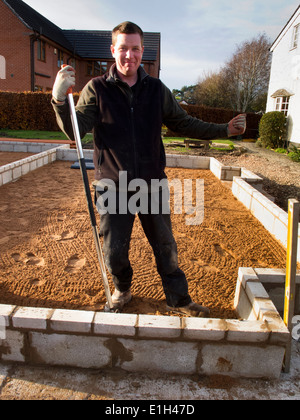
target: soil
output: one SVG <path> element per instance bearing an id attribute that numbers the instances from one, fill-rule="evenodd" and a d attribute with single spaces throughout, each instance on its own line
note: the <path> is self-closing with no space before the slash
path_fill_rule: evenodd
<path id="1" fill-rule="evenodd" d="M 30 156 L 32 156 L 32 153 L 18 152 L 0 152 L 0 166 L 4 166 L 5 165 L 19 160 L 24 159 Z"/>
<path id="2" fill-rule="evenodd" d="M 226 165 L 232 165 L 246 168 L 254 172 L 263 178 L 263 189 L 275 198 L 275 203 L 285 211 L 288 209 L 288 200 L 292 198 L 296 199 L 300 201 L 300 163 L 294 162 L 287 156 L 273 152 L 275 151 L 260 148 L 254 143 L 241 143 L 243 142 L 237 144 L 241 146 L 246 150 L 246 152 L 238 155 L 236 153 L 219 155 L 221 156 L 216 158 Z"/>
<path id="3" fill-rule="evenodd" d="M 0 289 L 1 303 L 25 306 L 92 310 L 102 310 L 105 303 L 105 297 L 98 266 L 81 178 L 80 171 L 70 170 L 70 162 L 54 162 L 23 177 L 16 182 L 1 187 L 0 218 Z M 233 307 L 238 267 L 265 267 L 284 268 L 286 253 L 284 249 L 210 171 L 167 168 L 168 179 L 193 179 L 200 178 L 205 180 L 205 218 L 201 226 L 185 226 L 185 215 L 172 215 L 174 235 L 178 245 L 180 266 L 187 275 L 191 297 L 196 301 L 210 307 L 212 318 L 236 318 Z M 124 312 L 132 313 L 165 315 L 165 299 L 159 275 L 156 270 L 154 257 L 137 218 L 132 236 L 130 256 L 134 272 L 133 289 L 134 298 Z M 92 183 L 94 173 L 90 170 L 89 177 Z"/>

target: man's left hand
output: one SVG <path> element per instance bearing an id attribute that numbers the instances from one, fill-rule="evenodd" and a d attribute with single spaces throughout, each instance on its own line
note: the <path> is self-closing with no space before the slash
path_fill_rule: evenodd
<path id="1" fill-rule="evenodd" d="M 244 134 L 246 130 L 246 119 L 247 115 L 245 114 L 240 114 L 229 122 L 228 127 L 228 137 L 236 136 Z"/>

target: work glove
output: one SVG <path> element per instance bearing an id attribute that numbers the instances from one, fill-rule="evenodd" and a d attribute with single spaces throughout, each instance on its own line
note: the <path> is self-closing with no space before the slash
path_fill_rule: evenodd
<path id="1" fill-rule="evenodd" d="M 236 136 L 244 134 L 246 130 L 246 121 L 247 115 L 245 114 L 240 114 L 230 121 L 228 125 L 228 137 Z"/>
<path id="2" fill-rule="evenodd" d="M 66 66 L 58 72 L 53 88 L 52 93 L 53 98 L 57 101 L 60 102 L 64 102 L 66 99 L 68 90 L 73 87 L 75 86 L 75 72 L 74 68 L 70 66 Z"/>

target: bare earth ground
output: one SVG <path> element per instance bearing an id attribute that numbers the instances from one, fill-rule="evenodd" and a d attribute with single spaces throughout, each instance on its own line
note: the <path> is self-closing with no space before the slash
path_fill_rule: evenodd
<path id="1" fill-rule="evenodd" d="M 3 166 L 10 163 L 15 162 L 19 160 L 24 159 L 32 155 L 32 153 L 16 152 L 0 152 L 0 166 Z"/>
<path id="2" fill-rule="evenodd" d="M 300 163 L 293 162 L 285 155 L 278 154 L 270 150 L 259 148 L 254 143 L 237 143 L 248 150 L 248 151 L 240 156 L 223 154 L 222 156 L 217 157 L 221 162 L 225 164 L 243 167 L 252 171 L 262 177 L 264 189 L 270 194 L 275 197 L 275 203 L 287 212 L 289 198 L 294 198 L 300 200 Z"/>
<path id="3" fill-rule="evenodd" d="M 232 379 L 224 377 L 186 377 L 171 375 L 136 374 L 88 370 L 18 366 L 11 364 L 0 364 L 0 400 L 53 400 L 122 400 L 169 400 L 217 400 L 240 399 L 253 400 L 300 399 L 300 344 L 293 341 L 292 368 L 290 374 L 282 374 L 280 380 L 274 381 Z M 52 214 L 49 220 L 61 225 L 58 231 L 49 227 L 49 233 L 54 235 L 54 244 L 60 243 L 70 251 L 72 255 L 77 255 L 77 247 L 70 244 L 72 234 L 66 222 L 70 209 L 69 196 L 70 192 L 83 202 L 75 215 L 78 219 L 74 237 L 80 242 L 89 234 L 90 228 L 87 221 L 83 222 L 83 213 L 86 220 L 86 207 L 76 171 L 72 171 L 72 183 L 68 175 L 61 180 L 58 173 L 49 168 L 48 177 L 53 181 L 51 190 L 41 187 L 38 174 L 30 181 L 21 180 L 7 188 L 14 199 L 14 213 L 9 215 L 9 204 L 3 202 L 3 189 L 0 189 L 0 212 L 1 216 L 0 235 L 0 260 L 3 265 L 3 251 L 6 256 L 4 260 L 9 263 L 11 278 L 16 262 L 22 270 L 35 269 L 27 279 L 32 279 L 32 289 L 42 287 L 41 274 L 45 269 L 49 251 L 42 245 L 42 238 L 47 230 L 45 223 L 48 219 L 48 213 Z M 286 184 L 294 188 L 299 188 L 300 176 L 300 165 L 294 164 L 282 156 L 273 160 L 260 152 L 248 155 L 217 157 L 225 163 L 243 166 L 266 177 L 264 185 L 275 185 L 275 191 L 281 191 L 285 198 L 287 189 Z M 39 196 L 39 201 L 29 208 L 22 204 L 24 195 L 29 202 L 29 194 L 25 192 L 28 185 L 33 187 L 33 201 Z M 70 271 L 81 266 L 79 255 L 71 264 L 62 264 L 62 271 L 69 266 Z M 65 195 L 63 199 L 56 197 L 55 190 L 61 190 Z M 35 237 L 31 237 L 29 224 L 34 224 Z M 54 262 L 63 257 L 53 254 Z M 29 222 L 32 214 L 36 215 L 33 223 Z M 8 226 L 4 226 L 7 219 L 11 219 Z M 89 259 L 94 253 L 90 247 Z M 10 298 L 15 299 L 16 295 L 12 292 Z M 285 167 L 293 168 L 289 173 Z M 296 189 L 290 193 L 295 196 Z M 61 212 L 61 208 L 65 209 L 65 213 Z M 282 206 L 286 205 L 284 198 Z M 229 226 L 227 221 L 224 226 Z M 43 250 L 43 255 L 38 253 Z M 228 252 L 231 248 L 226 247 Z"/>
<path id="4" fill-rule="evenodd" d="M 40 307 L 102 310 L 105 303 L 105 296 L 98 267 L 81 179 L 80 171 L 71 170 L 69 162 L 56 162 L 29 174 L 14 183 L 1 187 L 0 266 L 0 289 L 1 303 Z M 178 245 L 180 266 L 186 274 L 191 295 L 194 300 L 211 308 L 212 317 L 223 318 L 234 318 L 233 304 L 238 267 L 285 267 L 285 250 L 233 196 L 230 190 L 223 186 L 211 172 L 200 170 L 166 169 L 169 179 L 193 179 L 200 178 L 205 180 L 205 218 L 201 226 L 185 226 L 185 214 L 172 216 L 174 234 Z M 151 249 L 137 219 L 133 231 L 130 256 L 134 272 L 133 285 L 134 300 L 125 310 L 130 313 L 165 314 L 165 298 Z M 91 182 L 94 176 L 92 170 L 89 174 Z"/>

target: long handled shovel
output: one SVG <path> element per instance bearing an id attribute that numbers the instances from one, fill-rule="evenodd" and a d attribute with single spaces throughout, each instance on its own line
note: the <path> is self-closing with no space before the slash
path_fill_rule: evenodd
<path id="1" fill-rule="evenodd" d="M 101 272 L 105 293 L 107 300 L 107 304 L 104 311 L 114 312 L 111 293 L 109 286 L 103 254 L 99 236 L 92 198 L 90 189 L 85 160 L 82 147 L 81 140 L 77 118 L 72 90 L 70 87 L 67 94 L 70 110 L 72 124 L 79 162 L 84 185 L 87 202 L 93 233 L 94 241 L 96 249 Z"/>

